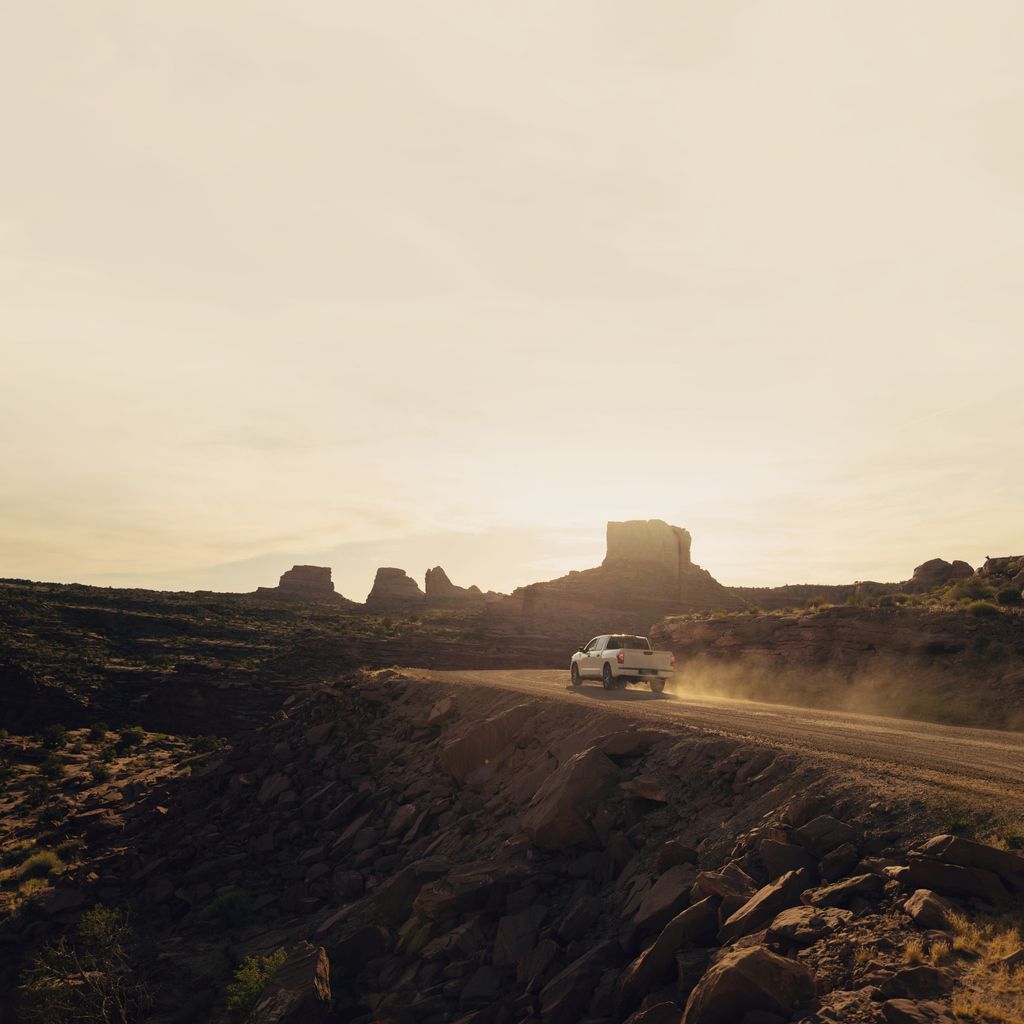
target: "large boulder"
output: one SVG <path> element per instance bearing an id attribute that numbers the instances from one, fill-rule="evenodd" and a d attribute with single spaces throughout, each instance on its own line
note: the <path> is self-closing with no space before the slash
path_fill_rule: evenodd
<path id="1" fill-rule="evenodd" d="M 646 930 L 661 929 L 691 902 L 690 894 L 697 871 L 692 864 L 680 864 L 669 868 L 657 880 L 644 897 L 634 917 L 634 923 L 640 928 Z"/>
<path id="2" fill-rule="evenodd" d="M 927 858 L 968 868 L 979 868 L 997 875 L 1010 891 L 1016 893 L 1024 893 L 1024 858 L 1017 854 L 973 841 L 960 836 L 944 834 L 931 838 L 910 855 L 915 858 Z"/>
<path id="3" fill-rule="evenodd" d="M 882 1003 L 882 1011 L 886 1024 L 957 1024 L 957 1020 L 944 1005 L 935 1001 L 925 1001 L 917 1002 L 907 999 L 893 999 Z"/>
<path id="4" fill-rule="evenodd" d="M 814 978 L 812 972 L 801 963 L 778 955 L 763 946 L 752 946 L 727 953 L 707 971 L 688 998 L 682 1024 L 737 1024 L 747 1012 L 758 1011 L 777 1014 L 788 1020 L 798 1002 L 811 998 L 814 992 Z"/>
<path id="5" fill-rule="evenodd" d="M 798 905 L 802 893 L 808 886 L 810 878 L 803 868 L 787 873 L 764 886 L 726 920 L 719 931 L 719 940 L 725 944 L 765 927 L 784 909 Z"/>
<path id="6" fill-rule="evenodd" d="M 811 854 L 819 859 L 836 848 L 855 839 L 855 832 L 850 826 L 829 815 L 820 815 L 799 828 L 794 832 L 794 837 L 799 844 Z"/>
<path id="7" fill-rule="evenodd" d="M 315 947 L 307 942 L 301 942 L 271 977 L 255 1007 L 246 1019 L 246 1024 L 316 1024 L 325 1020 L 330 1010 L 331 1003 L 330 970 L 326 950 L 322 947 Z"/>
<path id="8" fill-rule="evenodd" d="M 599 944 L 575 960 L 551 980 L 540 992 L 540 1003 L 542 1018 L 545 1024 L 575 1024 L 582 1015 L 605 968 L 621 963 L 622 951 L 618 941 L 611 940 Z"/>
<path id="9" fill-rule="evenodd" d="M 903 906 L 904 911 L 922 928 L 940 930 L 948 927 L 950 915 L 955 912 L 955 907 L 949 902 L 930 890 L 921 888 L 916 890 Z"/>
<path id="10" fill-rule="evenodd" d="M 976 897 L 993 904 L 1003 903 L 1010 898 L 1010 893 L 997 874 L 980 867 L 967 867 L 927 858 L 910 857 L 905 879 L 907 884 L 913 888 L 929 889 L 944 895 L 956 897 Z"/>
<path id="11" fill-rule="evenodd" d="M 484 781 L 496 756 L 519 735 L 524 724 L 534 713 L 534 709 L 528 705 L 518 705 L 480 722 L 472 722 L 465 726 L 459 734 L 445 743 L 440 752 L 441 765 L 458 781 L 464 783 L 471 780 Z"/>
<path id="12" fill-rule="evenodd" d="M 563 850 L 574 846 L 596 842 L 596 835 L 590 821 L 592 814 L 619 782 L 621 772 L 607 756 L 597 748 L 590 748 L 571 758 L 554 772 L 540 787 L 522 818 L 523 829 L 535 845 L 548 850 Z"/>
<path id="13" fill-rule="evenodd" d="M 635 1007 L 649 990 L 669 978 L 676 965 L 677 952 L 714 933 L 718 924 L 718 900 L 714 897 L 708 897 L 682 911 L 667 924 L 658 936 L 624 971 L 620 980 L 617 1003 L 619 1016 Z"/>

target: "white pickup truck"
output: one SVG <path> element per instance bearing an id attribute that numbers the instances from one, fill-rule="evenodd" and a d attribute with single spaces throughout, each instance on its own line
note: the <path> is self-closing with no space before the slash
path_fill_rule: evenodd
<path id="1" fill-rule="evenodd" d="M 572 686 L 580 686 L 586 678 L 601 679 L 606 690 L 623 687 L 628 683 L 647 682 L 654 693 L 663 692 L 666 680 L 673 674 L 676 658 L 670 651 L 653 651 L 646 637 L 622 634 L 597 636 L 571 657 L 570 678 Z"/>

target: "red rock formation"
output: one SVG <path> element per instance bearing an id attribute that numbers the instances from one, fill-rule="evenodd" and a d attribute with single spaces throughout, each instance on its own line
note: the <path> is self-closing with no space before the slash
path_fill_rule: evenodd
<path id="1" fill-rule="evenodd" d="M 518 588 L 508 600 L 495 604 L 490 611 L 495 618 L 518 621 L 519 628 L 528 631 L 540 629 L 576 638 L 571 643 L 582 643 L 596 633 L 627 629 L 641 634 L 666 614 L 743 607 L 743 602 L 712 578 L 708 572 L 691 562 L 689 532 L 659 520 L 608 523 L 606 556 L 600 567 L 570 574 L 559 579 Z"/>
<path id="2" fill-rule="evenodd" d="M 373 586 L 366 600 L 366 608 L 371 611 L 385 613 L 394 612 L 402 612 L 421 607 L 426 603 L 426 597 L 415 581 L 400 568 L 382 567 L 377 570 Z"/>
<path id="3" fill-rule="evenodd" d="M 297 565 L 281 575 L 278 587 L 259 587 L 256 592 L 257 596 L 306 601 L 321 601 L 354 604 L 336 592 L 332 580 L 332 571 L 330 567 L 324 567 L 308 565 Z"/>
<path id="4" fill-rule="evenodd" d="M 437 566 L 427 570 L 425 577 L 425 593 L 428 604 L 441 607 L 450 607 L 479 605 L 501 599 L 504 595 L 489 591 L 484 593 L 475 585 L 465 588 L 453 584 L 443 568 Z"/>

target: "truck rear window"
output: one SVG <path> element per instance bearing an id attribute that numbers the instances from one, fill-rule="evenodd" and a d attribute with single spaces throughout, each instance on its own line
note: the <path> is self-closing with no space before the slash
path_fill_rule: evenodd
<path id="1" fill-rule="evenodd" d="M 650 650 L 649 642 L 646 637 L 632 636 L 614 636 L 609 639 L 608 648 L 613 649 L 625 649 Z"/>

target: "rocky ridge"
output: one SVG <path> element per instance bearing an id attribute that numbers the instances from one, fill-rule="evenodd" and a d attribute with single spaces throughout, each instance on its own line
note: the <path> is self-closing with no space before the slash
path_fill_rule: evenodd
<path id="1" fill-rule="evenodd" d="M 981 939 L 968 957 L 965 920 L 1012 905 L 1024 891 L 1024 858 L 956 836 L 929 834 L 897 803 L 829 777 L 822 766 L 784 752 L 698 731 L 631 727 L 613 713 L 471 690 L 456 691 L 382 671 L 298 690 L 272 722 L 194 766 L 190 777 L 134 778 L 80 800 L 72 788 L 59 833 L 88 843 L 83 862 L 0 924 L 0 945 L 22 954 L 71 926 L 82 909 L 97 904 L 136 906 L 158 954 L 147 969 L 157 999 L 151 1020 L 222 1020 L 225 983 L 238 957 L 283 949 L 287 956 L 251 1012 L 250 1021 L 574 1024 L 578 1021 L 684 1024 L 951 1021 L 950 1007 L 979 999 L 991 958 Z M 7 959 L 6 999 L 18 956 Z"/>

